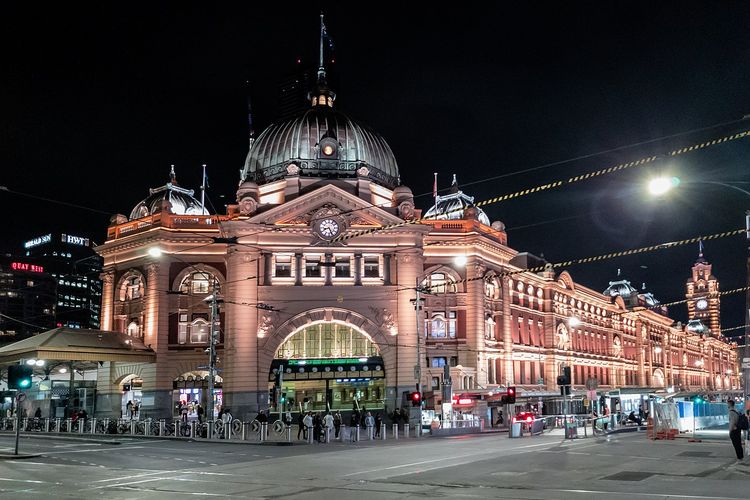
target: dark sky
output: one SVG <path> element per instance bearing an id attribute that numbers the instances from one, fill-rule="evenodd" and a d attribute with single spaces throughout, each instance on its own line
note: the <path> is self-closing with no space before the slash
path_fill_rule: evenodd
<path id="1" fill-rule="evenodd" d="M 750 128 L 748 121 L 481 183 L 486 178 L 738 119 L 750 113 L 750 6 L 736 2 L 682 2 L 543 3 L 519 6 L 506 2 L 457 3 L 446 9 L 397 3 L 325 3 L 328 29 L 335 42 L 338 107 L 381 133 L 396 153 L 403 181 L 418 194 L 431 192 L 432 172 L 437 170 L 441 187 L 446 188 L 454 171 L 467 192 L 479 200 Z M 175 164 L 181 185 L 198 187 L 201 163 L 209 164 L 210 198 L 219 206 L 232 201 L 247 148 L 246 83 L 249 79 L 258 131 L 275 119 L 279 79 L 295 70 L 298 56 L 306 64 L 316 60 L 319 6 L 278 2 L 278 7 L 259 7 L 255 1 L 234 6 L 199 3 L 105 3 L 80 6 L 70 2 L 56 6 L 26 3 L 5 6 L 0 26 L 2 53 L 0 77 L 0 185 L 15 191 L 77 204 L 110 213 L 128 213 L 148 190 L 166 182 L 170 164 Z M 750 190 L 750 138 L 642 168 L 488 207 L 489 218 L 506 222 L 511 246 L 558 261 L 741 228 L 750 196 L 702 181 L 743 182 L 739 187 Z M 642 282 L 664 302 L 680 299 L 698 248 L 693 246 L 570 268 L 575 280 L 602 291 L 619 269 L 638 287 Z M 5 251 L 16 251 L 23 240 L 55 229 L 103 241 L 109 216 L 0 191 Z M 706 243 L 706 253 L 724 290 L 744 286 L 746 245 L 740 236 Z M 658 202 L 648 198 L 642 186 L 649 176 L 663 171 L 684 180 L 675 195 Z M 722 299 L 724 328 L 743 323 L 743 297 L 735 294 Z M 684 305 L 670 311 L 676 319 L 686 320 Z M 430 205 L 429 195 L 417 199 L 424 209 Z"/>

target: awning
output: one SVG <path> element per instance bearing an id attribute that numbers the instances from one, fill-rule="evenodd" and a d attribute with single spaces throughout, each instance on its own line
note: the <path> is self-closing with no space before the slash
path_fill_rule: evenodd
<path id="1" fill-rule="evenodd" d="M 156 354 L 151 348 L 144 345 L 141 339 L 136 338 L 118 332 L 60 327 L 56 328 L 0 348 L 0 364 L 11 364 L 16 363 L 23 359 L 31 359 L 79 362 L 117 362 L 152 363 L 156 361 Z"/>

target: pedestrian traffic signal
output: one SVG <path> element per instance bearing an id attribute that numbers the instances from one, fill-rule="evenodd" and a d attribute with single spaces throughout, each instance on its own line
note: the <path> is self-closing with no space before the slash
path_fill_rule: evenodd
<path id="1" fill-rule="evenodd" d="M 506 402 L 509 404 L 514 404 L 516 401 L 516 387 L 512 386 L 507 388 Z"/>
<path id="2" fill-rule="evenodd" d="M 412 403 L 412 406 L 420 406 L 422 401 L 421 394 L 419 391 L 412 391 L 410 395 L 410 399 Z"/>
<path id="3" fill-rule="evenodd" d="M 32 383 L 32 375 L 33 371 L 32 367 L 25 365 L 10 365 L 8 368 L 8 388 L 20 390 L 29 388 Z"/>
<path id="4" fill-rule="evenodd" d="M 562 368 L 562 374 L 557 377 L 557 384 L 563 386 L 570 385 L 572 381 L 571 376 L 571 369 L 568 365 Z"/>

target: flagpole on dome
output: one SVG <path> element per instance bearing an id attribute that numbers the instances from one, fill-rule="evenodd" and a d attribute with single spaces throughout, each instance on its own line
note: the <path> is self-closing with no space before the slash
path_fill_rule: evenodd
<path id="1" fill-rule="evenodd" d="M 435 171 L 434 176 L 433 192 L 434 204 L 434 210 L 433 210 L 435 218 L 436 219 L 438 218 L 437 207 L 437 200 L 438 194 L 437 179 L 438 173 L 436 172 Z"/>
<path id="2" fill-rule="evenodd" d="M 320 18 L 320 35 L 319 54 L 319 58 L 318 79 L 325 78 L 324 57 L 324 40 L 326 32 L 324 21 L 324 16 L 321 11 Z"/>
<path id="3" fill-rule="evenodd" d="M 202 216 L 205 212 L 205 200 L 206 182 L 207 178 L 206 173 L 206 164 L 202 164 L 203 170 L 203 175 L 201 191 L 201 214 Z"/>

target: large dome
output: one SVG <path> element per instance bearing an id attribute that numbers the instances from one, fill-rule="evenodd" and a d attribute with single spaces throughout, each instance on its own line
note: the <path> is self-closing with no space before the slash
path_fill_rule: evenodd
<path id="1" fill-rule="evenodd" d="M 266 129 L 251 145 L 242 174 L 244 180 L 253 180 L 259 184 L 277 180 L 297 170 L 290 165 L 296 166 L 300 175 L 307 176 L 341 178 L 356 177 L 362 166 L 367 169 L 360 172 L 380 184 L 392 189 L 400 184 L 398 168 L 392 151 L 384 139 L 370 128 L 333 109 L 330 105 L 314 105 L 302 114 L 292 119 L 275 123 Z"/>

